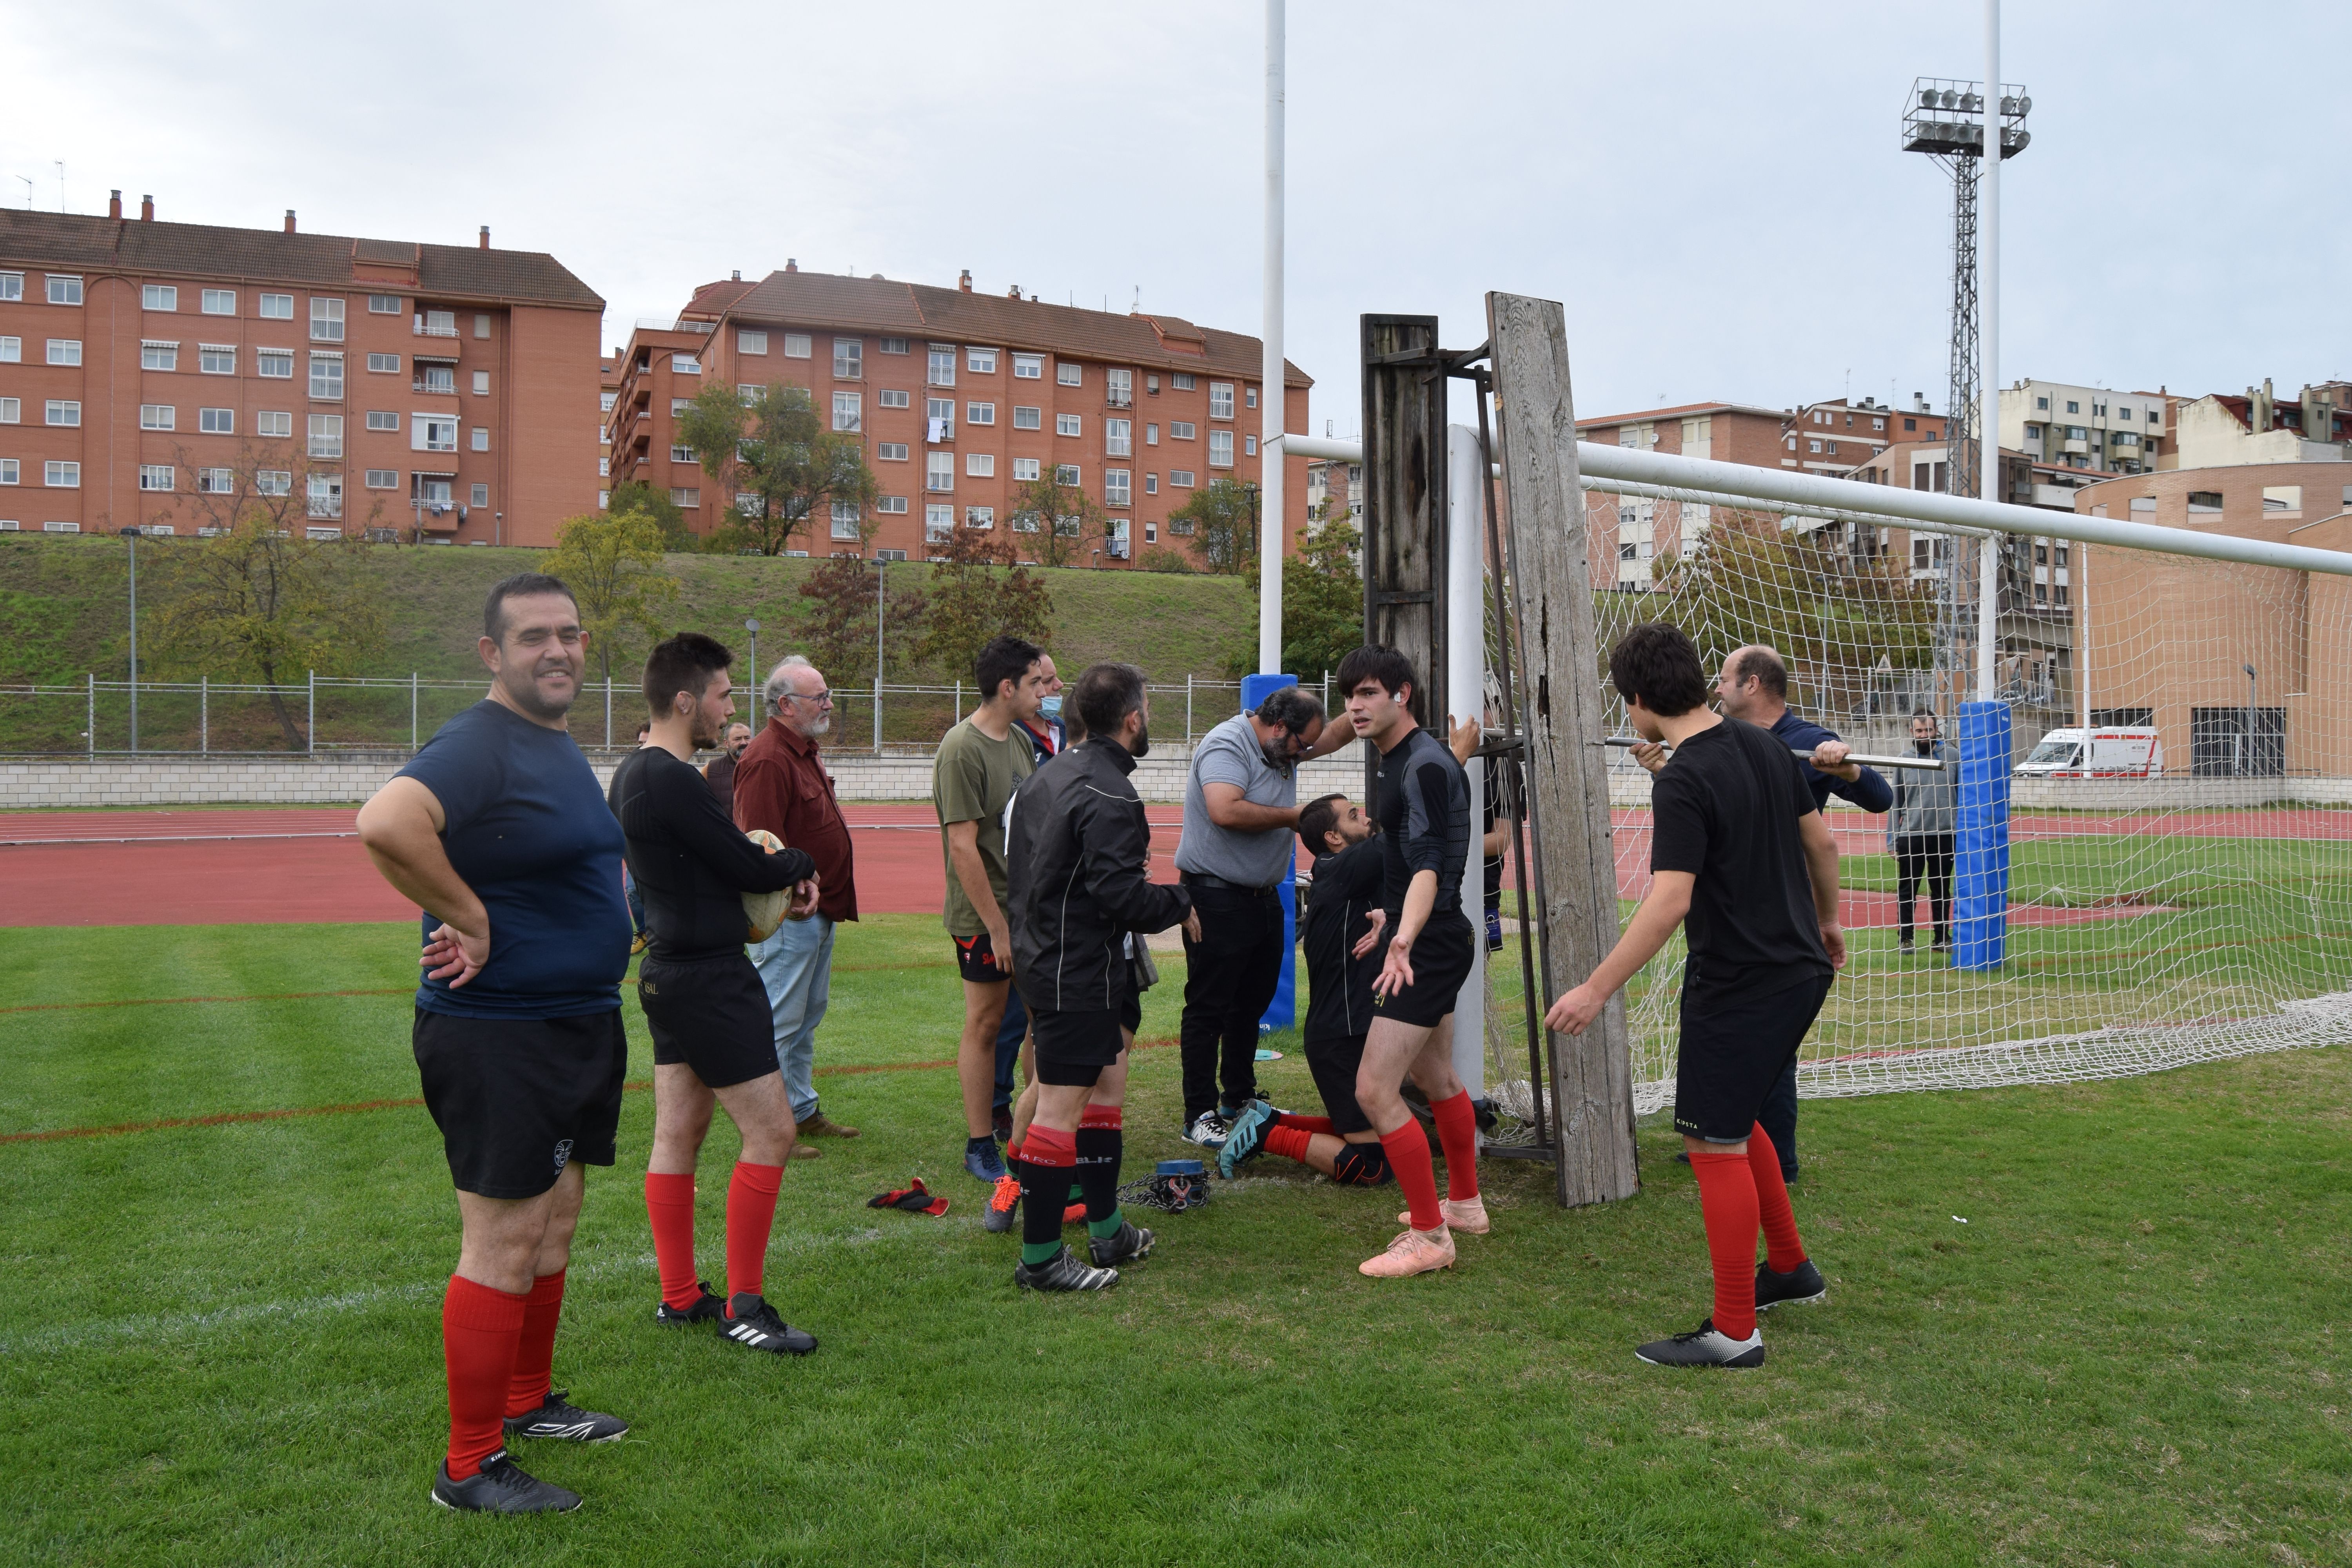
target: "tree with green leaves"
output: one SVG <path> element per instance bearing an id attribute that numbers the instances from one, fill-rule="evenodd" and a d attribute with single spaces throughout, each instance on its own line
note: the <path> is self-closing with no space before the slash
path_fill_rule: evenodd
<path id="1" fill-rule="evenodd" d="M 1012 530 L 1023 536 L 1023 544 L 1039 564 L 1052 566 L 1088 563 L 1088 551 L 1108 538 L 1108 517 L 1103 507 L 1076 485 L 1062 483 L 1058 467 L 1049 463 L 1041 466 L 1040 478 L 1018 486 L 1012 509 Z"/>
<path id="2" fill-rule="evenodd" d="M 846 689 L 870 686 L 875 677 L 877 645 L 889 670 L 901 670 L 915 660 L 928 629 L 929 604 L 920 567 L 904 565 L 893 571 L 888 563 L 847 554 L 824 561 L 800 587 L 805 602 L 801 627 L 809 656 L 833 684 Z"/>
<path id="3" fill-rule="evenodd" d="M 1053 612 L 1052 595 L 1044 579 L 1018 563 L 1018 552 L 1012 542 L 995 531 L 955 528 L 940 545 L 929 572 L 927 623 L 916 654 L 924 662 L 952 679 L 970 676 L 979 649 L 995 635 L 1011 635 L 1050 647 Z"/>
<path id="4" fill-rule="evenodd" d="M 661 531 L 666 551 L 691 552 L 700 550 L 703 541 L 691 531 L 684 511 L 667 493 L 642 480 L 624 480 L 610 490 L 605 509 L 613 513 L 639 512 L 653 519 Z"/>
<path id="5" fill-rule="evenodd" d="M 1171 524 L 1189 523 L 1193 552 L 1211 574 L 1240 575 L 1252 569 L 1255 552 L 1253 491 L 1230 478 L 1219 478 L 1201 489 L 1182 506 L 1170 512 Z"/>
<path id="6" fill-rule="evenodd" d="M 664 564 L 665 542 L 659 523 L 646 513 L 633 510 L 603 512 L 573 517 L 559 525 L 555 546 L 546 563 L 548 572 L 566 581 L 578 603 L 583 629 L 589 634 L 589 651 L 597 659 L 599 679 L 610 679 L 617 657 L 627 668 L 627 656 L 641 646 L 648 649 L 664 636 L 661 616 L 677 599 L 679 585 Z"/>
<path id="7" fill-rule="evenodd" d="M 828 527 L 835 505 L 854 509 L 861 522 L 878 492 L 878 482 L 864 460 L 862 437 L 855 431 L 828 431 L 807 388 L 774 383 L 744 397 L 725 384 L 707 385 L 676 419 L 676 440 L 695 451 L 713 501 L 725 509 L 726 521 L 710 531 L 713 544 L 772 556 L 783 554 L 794 539 L 821 521 Z"/>
<path id="8" fill-rule="evenodd" d="M 1336 669 L 1345 655 L 1364 643 L 1364 583 L 1359 531 L 1345 520 L 1332 520 L 1303 535 L 1297 551 L 1283 561 L 1282 585 L 1283 668 L 1308 681 L 1325 671 Z M 1247 575 L 1255 590 L 1258 578 L 1258 563 L 1253 560 Z"/>

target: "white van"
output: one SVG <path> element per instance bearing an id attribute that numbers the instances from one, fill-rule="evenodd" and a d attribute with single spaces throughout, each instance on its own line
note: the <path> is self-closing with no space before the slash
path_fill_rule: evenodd
<path id="1" fill-rule="evenodd" d="M 2162 776 L 2164 750 L 2157 731 L 2153 728 L 2098 727 L 2090 735 L 2090 758 L 2084 759 L 2084 731 L 2077 727 L 2048 730 L 2030 755 L 2014 769 L 2014 776 L 2024 778 L 2141 778 Z"/>

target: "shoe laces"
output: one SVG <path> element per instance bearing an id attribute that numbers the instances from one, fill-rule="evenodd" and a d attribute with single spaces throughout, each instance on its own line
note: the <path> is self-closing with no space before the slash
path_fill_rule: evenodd
<path id="1" fill-rule="evenodd" d="M 1391 1241 L 1386 1250 L 1391 1253 L 1400 1253 L 1420 1250 L 1423 1246 L 1435 1247 L 1435 1233 L 1423 1233 L 1408 1227 Z"/>
<path id="2" fill-rule="evenodd" d="M 1019 1200 L 1020 1185 L 1018 1179 L 1008 1174 L 998 1178 L 989 1202 L 989 1206 L 999 1212 L 1009 1212 Z"/>

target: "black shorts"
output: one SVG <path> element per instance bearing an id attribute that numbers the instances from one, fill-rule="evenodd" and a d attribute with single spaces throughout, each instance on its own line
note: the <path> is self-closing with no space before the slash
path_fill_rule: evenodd
<path id="1" fill-rule="evenodd" d="M 726 1088 L 779 1071 L 772 1013 L 764 984 L 748 956 L 740 952 L 684 963 L 644 957 L 639 969 L 639 994 L 653 1041 L 656 1065 L 687 1065 L 709 1089 Z"/>
<path id="2" fill-rule="evenodd" d="M 620 1010 L 551 1019 L 469 1017 L 417 1009 L 413 1028 L 413 1048 L 427 1108 L 442 1135 L 454 1184 L 460 1191 L 495 1199 L 526 1199 L 548 1192 L 568 1163 L 611 1166 L 626 1068 L 627 1047 Z"/>
<path id="3" fill-rule="evenodd" d="M 1456 908 L 1449 920 L 1433 919 L 1417 938 L 1409 956 L 1415 981 L 1412 985 L 1386 998 L 1374 994 L 1375 1016 L 1421 1027 L 1433 1027 L 1454 1011 L 1459 990 L 1470 973 L 1475 956 L 1474 929 Z"/>
<path id="4" fill-rule="evenodd" d="M 1349 1037 L 1307 1040 L 1303 1047 L 1307 1062 L 1335 1132 L 1341 1134 L 1371 1131 L 1373 1127 L 1357 1101 L 1355 1089 L 1366 1040 L 1364 1034 Z"/>
<path id="5" fill-rule="evenodd" d="M 1131 992 L 1117 1008 L 1092 1010 L 1032 1010 L 1031 1024 L 1035 1074 L 1038 1083 L 1064 1086 L 1092 1086 L 1097 1082 L 1102 1069 L 1114 1065 L 1126 1047 L 1125 1036 L 1140 1027 L 1140 999 Z"/>
<path id="6" fill-rule="evenodd" d="M 976 984 L 1003 984 L 1011 979 L 1011 973 L 999 963 L 990 934 L 984 931 L 974 937 L 953 937 L 959 972 L 965 982 Z"/>
<path id="7" fill-rule="evenodd" d="M 1791 984 L 1763 990 L 1707 994 L 1695 998 L 1686 991 L 1681 1011 L 1674 1125 L 1684 1135 L 1718 1142 L 1736 1142 L 1748 1138 L 1772 1089 L 1789 1068 L 1830 991 L 1832 976 L 1806 975 Z"/>

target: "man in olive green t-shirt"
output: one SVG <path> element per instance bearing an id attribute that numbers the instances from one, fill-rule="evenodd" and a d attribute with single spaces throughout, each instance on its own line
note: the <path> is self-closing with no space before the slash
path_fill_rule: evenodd
<path id="1" fill-rule="evenodd" d="M 934 764 L 934 802 L 940 824 L 947 876 L 943 921 L 955 946 L 967 1005 L 957 1061 L 968 1131 L 965 1168 L 976 1178 L 992 1184 L 1008 1176 L 992 1132 L 996 1039 L 1007 1003 L 1011 946 L 1003 908 L 1006 896 L 1005 815 L 1014 791 L 1034 769 L 1034 749 L 1018 726 L 1037 717 L 1043 696 L 1044 649 L 1021 638 L 1000 635 L 980 649 L 975 673 L 982 702 L 943 737 Z"/>

